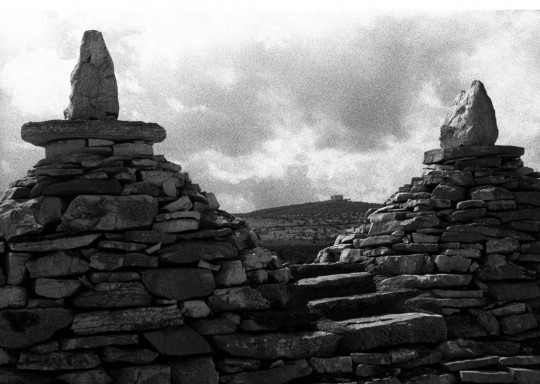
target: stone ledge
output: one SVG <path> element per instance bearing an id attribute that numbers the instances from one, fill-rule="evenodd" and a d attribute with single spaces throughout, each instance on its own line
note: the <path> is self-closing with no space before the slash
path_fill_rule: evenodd
<path id="1" fill-rule="evenodd" d="M 441 149 L 435 149 L 425 152 L 423 163 L 427 165 L 432 164 L 444 163 L 445 161 L 469 157 L 476 157 L 499 156 L 513 158 L 522 156 L 524 153 L 524 148 L 513 146 L 490 145 L 488 146 L 465 146 Z"/>
<path id="2" fill-rule="evenodd" d="M 110 140 L 115 141 L 128 141 L 139 140 L 154 143 L 162 142 L 166 137 L 166 130 L 162 127 L 155 123 L 135 122 L 128 121 L 108 120 L 104 121 L 98 120 L 49 120 L 50 121 L 24 123 L 21 129 L 21 136 L 23 140 L 37 146 L 44 146 L 51 142 L 59 140 L 76 139 L 85 139 L 89 138 Z"/>

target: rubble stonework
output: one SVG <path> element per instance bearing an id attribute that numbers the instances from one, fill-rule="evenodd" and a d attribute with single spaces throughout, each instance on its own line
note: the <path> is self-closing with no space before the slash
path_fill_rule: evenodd
<path id="1" fill-rule="evenodd" d="M 296 279 L 323 273 L 334 281 L 353 271 L 368 273 L 375 283 L 371 293 L 357 292 L 353 295 L 330 294 L 307 302 L 311 312 L 326 319 L 318 323 L 318 329 L 344 335 L 340 357 L 353 359 L 347 382 L 392 383 L 507 383 L 530 384 L 540 382 L 540 294 L 538 275 L 540 268 L 540 174 L 522 163 L 524 148 L 494 145 L 497 133 L 493 108 L 482 84 L 476 80 L 473 85 L 490 107 L 476 109 L 476 115 L 461 120 L 491 122 L 492 133 L 471 135 L 487 145 L 469 145 L 463 142 L 451 144 L 442 132 L 441 148 L 425 152 L 423 173 L 392 195 L 381 208 L 368 211 L 363 223 L 338 236 L 334 245 L 319 252 L 315 264 L 289 267 Z M 473 96 L 462 93 L 451 115 L 473 113 L 459 103 Z M 367 325 L 371 326 L 370 334 L 363 334 Z M 426 316 L 438 317 L 428 323 Z M 340 368 L 335 365 L 335 377 Z"/>

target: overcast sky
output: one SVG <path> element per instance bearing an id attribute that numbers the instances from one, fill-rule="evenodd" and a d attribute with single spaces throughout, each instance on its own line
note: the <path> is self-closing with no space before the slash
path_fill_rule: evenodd
<path id="1" fill-rule="evenodd" d="M 454 97 L 475 79 L 483 81 L 496 109 L 500 133 L 498 144 L 526 146 L 525 164 L 540 170 L 540 14 L 536 12 L 440 12 L 306 11 L 123 11 L 114 9 L 107 11 L 7 11 L 0 14 L 0 189 L 6 188 L 10 181 L 20 177 L 44 155 L 44 150 L 21 141 L 20 128 L 24 122 L 63 118 L 70 91 L 69 75 L 77 60 L 82 33 L 89 28 L 102 31 L 115 65 L 119 89 L 120 119 L 156 122 L 167 129 L 167 141 L 155 146 L 155 151 L 180 164 L 205 191 L 215 192 L 223 208 L 231 212 L 245 212 L 262 208 L 328 199 L 331 194 L 342 194 L 354 200 L 380 202 L 421 171 L 423 151 L 438 147 L 439 128 Z"/>

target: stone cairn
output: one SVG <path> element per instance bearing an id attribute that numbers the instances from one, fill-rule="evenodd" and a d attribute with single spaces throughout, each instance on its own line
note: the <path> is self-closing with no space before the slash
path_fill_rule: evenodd
<path id="1" fill-rule="evenodd" d="M 494 145 L 498 135 L 494 108 L 481 82 L 474 81 L 470 89 L 456 98 L 441 130 L 441 148 L 426 152 L 424 158 L 425 167 L 421 177 L 416 177 L 387 200 L 382 208 L 367 211 L 365 221 L 336 239 L 335 245 L 322 250 L 313 265 L 290 266 L 295 278 L 327 273 L 327 281 L 347 283 L 354 271 L 371 281 L 358 288 L 355 296 L 339 297 L 331 292 L 326 297 L 310 301 L 307 307 L 325 318 L 317 327 L 343 336 L 339 350 L 341 357 L 326 358 L 324 368 L 313 369 L 356 379 L 342 382 L 449 384 L 457 382 L 474 383 L 506 383 L 529 384 L 540 383 L 540 292 L 537 275 L 540 270 L 540 173 L 524 165 L 521 159 L 525 149 L 519 147 Z"/>
<path id="2" fill-rule="evenodd" d="M 289 280 L 289 273 L 274 254 L 260 247 L 256 236 L 242 220 L 221 211 L 214 195 L 201 190 L 179 166 L 153 153 L 153 144 L 165 140 L 165 129 L 154 123 L 118 121 L 118 97 L 111 59 L 100 32 L 88 31 L 83 36 L 80 59 L 71 77 L 72 93 L 65 113 L 66 119 L 24 124 L 22 128 L 22 140 L 45 148 L 45 155 L 23 179 L 13 182 L 1 197 L 0 212 L 0 384 L 68 383 L 73 384 L 163 384 L 172 383 L 209 384 L 221 382 L 236 383 L 238 372 L 262 369 L 261 374 L 272 364 L 277 375 L 311 371 L 306 361 L 275 363 L 302 341 L 283 339 L 284 346 L 267 347 L 264 340 L 255 349 L 249 340 L 249 334 L 226 335 L 270 328 L 274 322 L 294 322 L 294 318 L 272 317 L 274 307 L 280 307 L 280 288 Z M 336 340 L 339 336 L 314 333 L 314 340 Z M 268 317 L 261 317 L 261 309 L 268 309 Z M 319 344 L 318 349 L 326 351 L 330 346 Z"/>

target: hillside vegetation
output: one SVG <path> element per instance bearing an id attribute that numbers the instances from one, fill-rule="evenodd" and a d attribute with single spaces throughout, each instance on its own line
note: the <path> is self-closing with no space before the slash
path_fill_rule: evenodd
<path id="1" fill-rule="evenodd" d="M 333 243 L 336 236 L 344 230 L 357 224 L 368 209 L 381 206 L 379 204 L 348 201 L 324 201 L 322 202 L 314 202 L 263 209 L 247 213 L 235 214 L 247 221 L 250 227 L 254 229 L 259 236 L 264 247 L 276 251 L 283 260 L 294 263 L 303 263 L 312 261 L 316 256 L 319 250 Z"/>

